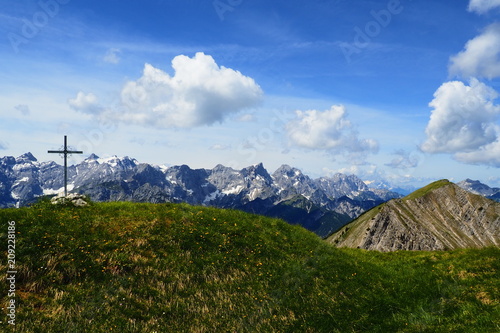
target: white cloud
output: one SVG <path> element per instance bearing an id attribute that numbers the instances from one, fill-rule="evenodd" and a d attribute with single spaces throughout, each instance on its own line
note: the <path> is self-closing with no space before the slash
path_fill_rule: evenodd
<path id="1" fill-rule="evenodd" d="M 85 94 L 84 92 L 78 92 L 77 96 L 73 99 L 69 99 L 68 102 L 69 106 L 76 111 L 88 114 L 92 114 L 96 115 L 103 111 L 103 108 L 98 104 L 98 100 L 96 95 L 92 93 Z"/>
<path id="2" fill-rule="evenodd" d="M 485 165 L 496 167 L 500 167 L 500 137 L 497 140 L 487 145 L 481 147 L 477 150 L 472 152 L 465 152 L 455 154 L 455 159 L 461 162 L 468 163 L 468 164 Z"/>
<path id="3" fill-rule="evenodd" d="M 359 139 L 358 136 L 351 123 L 346 117 L 345 107 L 341 105 L 335 105 L 330 108 L 332 109 L 321 112 L 316 110 L 300 111 L 296 111 L 296 119 L 289 122 L 286 126 L 287 133 L 290 141 L 293 145 L 304 148 L 316 150 L 323 150 L 352 153 L 375 152 L 378 150 L 378 145 L 374 140 L 368 139 Z"/>
<path id="4" fill-rule="evenodd" d="M 451 75 L 460 75 L 464 77 L 485 77 L 490 79 L 500 77 L 500 23 L 496 23 L 487 27 L 484 32 L 466 43 L 465 49 L 456 55 L 450 58 L 450 62 L 449 71 Z"/>
<path id="5" fill-rule="evenodd" d="M 500 7 L 500 0 L 470 0 L 469 7 L 468 5 L 468 10 L 471 12 L 475 12 L 479 14 L 483 14 L 494 8 L 499 7 Z"/>
<path id="6" fill-rule="evenodd" d="M 203 53 L 198 53 L 192 58 L 182 55 L 173 58 L 172 65 L 175 72 L 173 76 L 147 63 L 144 68 L 143 76 L 136 81 L 131 81 L 126 84 L 121 93 L 122 110 L 114 115 L 117 119 L 125 122 L 162 128 L 187 128 L 205 125 L 210 125 L 218 121 L 222 121 L 228 115 L 255 106 L 260 102 L 263 92 L 253 79 L 243 75 L 239 72 L 232 69 L 217 65 L 212 57 Z"/>
<path id="7" fill-rule="evenodd" d="M 428 105 L 434 108 L 426 129 L 427 139 L 421 146 L 422 151 L 430 153 L 449 153 L 456 154 L 455 157 L 461 161 L 472 161 L 473 157 L 480 152 L 488 152 L 497 148 L 490 145 L 499 139 L 499 126 L 495 123 L 500 113 L 500 106 L 493 103 L 499 95 L 495 90 L 473 78 L 468 86 L 458 81 L 445 82 L 435 93 L 434 100 Z"/>
<path id="8" fill-rule="evenodd" d="M 8 143 L 1 141 L 0 142 L 0 150 L 7 150 L 9 145 L 8 144 Z"/>
<path id="9" fill-rule="evenodd" d="M 103 58 L 104 62 L 112 64 L 117 64 L 119 63 L 121 59 L 120 59 L 119 55 L 121 52 L 121 50 L 117 48 L 112 48 L 110 49 L 109 49 Z"/>

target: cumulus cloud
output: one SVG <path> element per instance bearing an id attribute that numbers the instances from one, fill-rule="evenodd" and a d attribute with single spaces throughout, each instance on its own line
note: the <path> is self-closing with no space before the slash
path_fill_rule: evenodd
<path id="1" fill-rule="evenodd" d="M 434 108 L 426 129 L 427 140 L 421 146 L 422 151 L 430 153 L 452 153 L 457 160 L 468 163 L 479 164 L 499 165 L 498 161 L 500 128 L 497 123 L 500 112 L 500 106 L 495 104 L 495 100 L 499 95 L 495 90 L 473 78 L 469 85 L 456 81 L 446 82 L 434 93 L 434 99 L 429 105 Z"/>
<path id="2" fill-rule="evenodd" d="M 121 103 L 123 107 L 120 111 L 114 115 L 117 119 L 130 123 L 147 126 L 153 126 L 161 128 L 187 128 L 211 124 L 222 121 L 228 115 L 255 106 L 260 102 L 263 93 L 261 89 L 252 78 L 245 76 L 239 72 L 223 66 L 218 66 L 212 57 L 203 53 L 198 53 L 192 58 L 182 55 L 173 58 L 172 64 L 175 74 L 171 76 L 165 72 L 149 64 L 145 65 L 142 77 L 135 81 L 128 82 L 124 87 L 121 93 Z"/>
<path id="3" fill-rule="evenodd" d="M 99 105 L 97 97 L 95 94 L 91 93 L 78 92 L 77 96 L 73 99 L 69 99 L 68 102 L 69 106 L 76 111 L 88 114 L 96 115 L 102 112 L 103 108 Z"/>
<path id="4" fill-rule="evenodd" d="M 486 28 L 484 32 L 480 35 L 467 42 L 463 51 L 450 58 L 450 62 L 449 71 L 451 75 L 460 75 L 464 77 L 485 77 L 490 79 L 500 77 L 500 23 L 494 23 Z"/>
<path id="5" fill-rule="evenodd" d="M 375 152 L 379 149 L 377 142 L 371 139 L 360 139 L 351 122 L 347 119 L 346 114 L 345 107 L 341 105 L 333 105 L 330 110 L 322 111 L 313 110 L 303 111 L 296 111 L 296 118 L 286 124 L 286 130 L 291 144 L 303 148 L 315 150 L 324 150 L 336 152 L 361 153 Z"/>
<path id="6" fill-rule="evenodd" d="M 455 159 L 462 162 L 470 164 L 482 165 L 486 165 L 494 167 L 500 167 L 500 137 L 497 140 L 491 143 L 481 147 L 478 150 L 470 152 L 463 152 L 455 154 Z"/>
<path id="7" fill-rule="evenodd" d="M 483 14 L 494 8 L 500 7 L 500 0 L 470 0 L 469 7 L 468 5 L 468 10 L 471 12 L 475 12 L 479 14 Z"/>
<path id="8" fill-rule="evenodd" d="M 423 151 L 431 153 L 452 153 L 473 151 L 496 140 L 498 128 L 494 123 L 500 112 L 500 106 L 494 104 L 494 100 L 498 97 L 498 93 L 493 89 L 480 82 L 476 79 L 472 79 L 469 86 L 457 81 L 446 82 L 435 92 L 433 101 L 428 105 L 434 108 L 426 129 L 427 140 L 421 146 Z"/>

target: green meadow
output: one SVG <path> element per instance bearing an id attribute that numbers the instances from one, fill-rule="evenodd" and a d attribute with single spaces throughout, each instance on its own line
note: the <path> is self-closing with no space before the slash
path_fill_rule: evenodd
<path id="1" fill-rule="evenodd" d="M 1 273 L 9 271 L 7 245 L 9 221 L 15 221 L 15 303 L 15 326 L 8 324 L 9 283 L 5 278 L 0 281 L 1 310 L 0 330 L 8 332 L 335 332 L 500 332 L 499 286 L 500 249 L 492 248 L 446 252 L 403 252 L 383 253 L 352 249 L 337 249 L 310 232 L 279 220 L 236 211 L 176 204 L 94 203 L 87 207 L 58 206 L 42 201 L 29 208 L 0 210 L 0 235 L 1 239 L 0 266 Z"/>

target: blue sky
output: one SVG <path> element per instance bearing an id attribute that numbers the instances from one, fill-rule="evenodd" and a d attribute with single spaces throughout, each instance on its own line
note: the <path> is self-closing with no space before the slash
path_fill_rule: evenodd
<path id="1" fill-rule="evenodd" d="M 500 0 L 375 0 L 371 1 L 323 0 L 310 1 L 206 0 L 85 1 L 81 0 L 5 0 L 0 11 L 1 40 L 0 45 L 0 156 L 17 156 L 30 151 L 41 161 L 59 158 L 47 154 L 47 150 L 61 147 L 63 135 L 68 135 L 70 145 L 85 152 L 83 156 L 74 156 L 70 162 L 77 163 L 93 152 L 102 157 L 113 155 L 134 157 L 141 162 L 171 165 L 186 164 L 194 168 L 212 168 L 218 164 L 241 168 L 260 162 L 271 172 L 283 164 L 293 165 L 314 178 L 339 172 L 355 174 L 368 181 L 385 181 L 397 186 L 419 186 L 443 177 L 457 182 L 466 178 L 478 179 L 492 186 L 500 186 L 500 109 L 498 97 L 500 90 Z"/>

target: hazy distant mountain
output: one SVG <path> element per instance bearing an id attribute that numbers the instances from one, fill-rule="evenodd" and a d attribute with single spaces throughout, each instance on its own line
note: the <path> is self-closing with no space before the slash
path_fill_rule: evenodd
<path id="1" fill-rule="evenodd" d="M 93 201 L 118 201 L 123 200 L 139 202 L 185 202 L 190 204 L 239 209 L 255 213 L 283 218 L 291 223 L 300 224 L 322 236 L 326 236 L 365 211 L 383 202 L 402 195 L 391 191 L 369 189 L 362 180 L 352 175 L 337 174 L 332 177 L 312 179 L 297 169 L 286 165 L 281 166 L 271 176 L 261 163 L 239 170 L 219 165 L 212 169 L 192 169 L 186 165 L 166 167 L 140 163 L 131 157 L 122 157 L 100 158 L 93 154 L 82 162 L 68 168 L 68 186 L 70 191 L 88 195 Z M 39 162 L 30 152 L 17 158 L 11 157 L 0 158 L 0 207 L 10 207 L 25 205 L 44 195 L 53 195 L 63 190 L 63 167 L 53 162 Z"/>
<path id="2" fill-rule="evenodd" d="M 476 180 L 467 179 L 456 184 L 466 190 L 472 193 L 484 196 L 493 200 L 500 202 L 500 188 L 492 188 Z"/>
<path id="3" fill-rule="evenodd" d="M 380 180 L 366 180 L 365 183 L 372 191 L 375 190 L 386 190 L 398 193 L 405 195 L 407 195 L 418 189 L 419 188 L 411 185 L 407 185 L 403 186 L 400 183 L 398 186 L 394 186 L 389 183 L 389 182 L 382 180 L 378 179 Z"/>
<path id="4" fill-rule="evenodd" d="M 444 250 L 462 248 L 477 248 L 495 245 L 500 247 L 500 203 L 464 190 L 455 184 L 443 180 L 431 184 L 401 199 L 391 200 L 370 210 L 329 237 L 328 241 L 340 247 L 348 247 L 384 251 L 407 250 Z"/>

